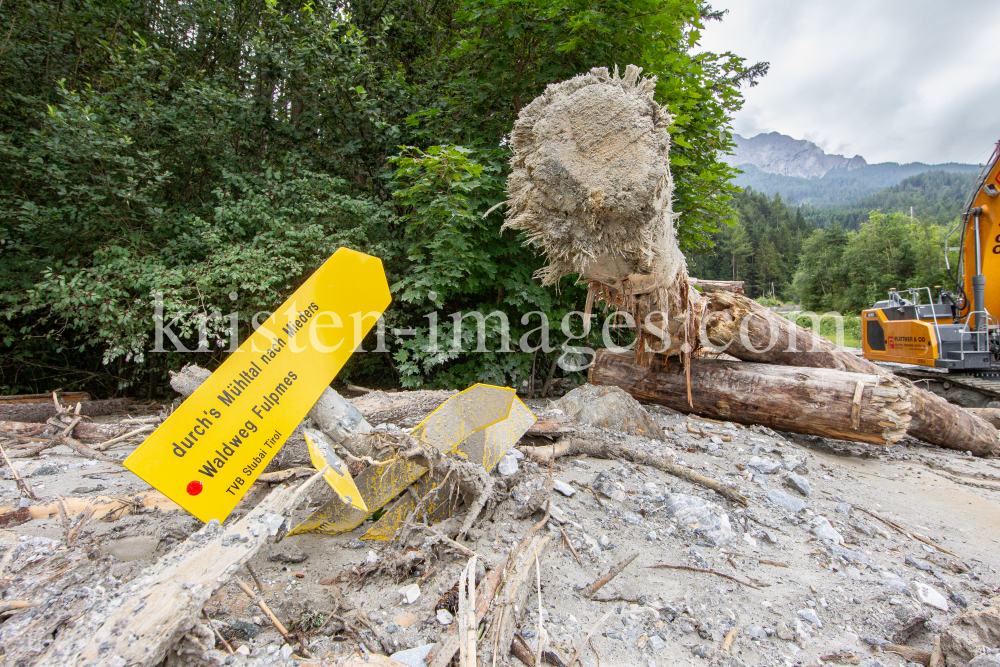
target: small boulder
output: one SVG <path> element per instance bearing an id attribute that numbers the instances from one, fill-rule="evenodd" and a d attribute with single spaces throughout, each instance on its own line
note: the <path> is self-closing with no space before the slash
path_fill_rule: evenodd
<path id="1" fill-rule="evenodd" d="M 778 470 L 782 464 L 768 457 L 753 456 L 747 463 L 747 467 L 751 468 L 763 474 L 771 474 Z"/>
<path id="2" fill-rule="evenodd" d="M 518 469 L 518 464 L 517 459 L 508 453 L 507 455 L 502 456 L 498 464 L 498 470 L 501 475 L 506 476 L 511 476 L 517 473 Z"/>
<path id="3" fill-rule="evenodd" d="M 829 520 L 823 517 L 818 517 L 812 524 L 812 533 L 824 541 L 828 540 L 836 544 L 843 542 L 843 537 L 832 525 Z"/>
<path id="4" fill-rule="evenodd" d="M 811 495 L 811 490 L 809 482 L 805 477 L 794 473 L 789 473 L 784 476 L 783 480 L 785 485 L 799 493 L 803 496 L 808 497 Z"/>
<path id="5" fill-rule="evenodd" d="M 308 559 L 308 555 L 300 548 L 291 543 L 283 542 L 270 547 L 268 557 L 268 561 L 290 564 L 294 564 L 301 563 Z"/>
<path id="6" fill-rule="evenodd" d="M 784 508 L 796 514 L 806 508 L 807 504 L 803 501 L 785 492 L 776 489 L 769 491 L 766 495 L 766 499 L 773 504 Z"/>
<path id="7" fill-rule="evenodd" d="M 921 602 L 945 612 L 949 611 L 948 598 L 935 588 L 927 584 L 913 580 L 911 583 L 911 589 L 917 599 Z"/>
<path id="8" fill-rule="evenodd" d="M 662 430 L 648 412 L 633 397 L 623 390 L 614 386 L 597 386 L 586 384 L 571 391 L 553 405 L 569 417 L 580 423 L 602 428 L 655 439 L 662 437 Z"/>
<path id="9" fill-rule="evenodd" d="M 734 539 L 734 534 L 728 515 L 716 504 L 698 497 L 677 493 L 667 494 L 664 508 L 669 516 L 676 520 L 677 524 L 688 528 L 715 546 L 727 544 Z"/>

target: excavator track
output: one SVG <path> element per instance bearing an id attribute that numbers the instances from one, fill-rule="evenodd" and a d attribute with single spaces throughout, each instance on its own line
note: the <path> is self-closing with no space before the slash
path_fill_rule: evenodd
<path id="1" fill-rule="evenodd" d="M 875 362 L 880 366 L 898 375 L 922 384 L 926 382 L 931 390 L 942 394 L 952 400 L 947 394 L 936 390 L 938 385 L 946 392 L 955 387 L 978 393 L 984 397 L 983 403 L 1000 399 L 1000 373 L 994 372 L 984 373 L 985 377 L 962 373 L 954 373 L 941 370 L 924 368 L 902 364 L 883 362 Z M 980 407 L 969 404 L 967 407 Z"/>

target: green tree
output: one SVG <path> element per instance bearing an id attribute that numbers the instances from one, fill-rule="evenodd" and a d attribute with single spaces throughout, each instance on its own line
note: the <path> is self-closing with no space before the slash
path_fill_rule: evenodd
<path id="1" fill-rule="evenodd" d="M 824 312 L 838 307 L 840 295 L 845 291 L 848 283 L 848 275 L 843 270 L 843 256 L 849 241 L 848 235 L 839 224 L 834 223 L 829 229 L 815 231 L 804 243 L 799 266 L 794 278 L 792 293 L 803 307 L 809 310 Z"/>
<path id="2" fill-rule="evenodd" d="M 747 259 L 753 254 L 753 248 L 745 228 L 738 219 L 731 225 L 724 227 L 719 233 L 717 243 L 718 252 L 728 257 L 732 280 L 739 280 Z"/>
<path id="3" fill-rule="evenodd" d="M 749 190 L 735 195 L 733 201 L 737 216 L 735 223 L 724 227 L 712 237 L 717 247 L 694 255 L 691 262 L 691 273 L 697 277 L 711 279 L 742 279 L 747 293 L 756 297 L 774 293 L 781 296 L 788 295 L 792 277 L 795 271 L 804 240 L 813 232 L 813 227 L 803 217 L 800 211 L 790 209 L 780 196 L 771 197 Z"/>
<path id="4" fill-rule="evenodd" d="M 341 377 L 375 385 L 464 384 L 480 379 L 519 386 L 548 360 L 521 353 L 499 353 L 493 337 L 489 353 L 433 358 L 415 353 L 414 340 L 427 339 L 427 311 L 498 310 L 509 316 L 513 341 L 528 328 L 520 324 L 520 312 L 542 309 L 555 316 L 583 306 L 581 288 L 540 289 L 530 276 L 542 261 L 510 234 L 501 236 L 502 210 L 482 214 L 503 200 L 508 155 L 505 138 L 519 109 L 551 83 L 600 66 L 637 64 L 660 77 L 656 98 L 674 114 L 672 158 L 680 234 L 686 248 L 704 247 L 717 227 L 731 216 L 729 180 L 734 172 L 717 157 L 731 146 L 728 118 L 742 104 L 740 86 L 751 85 L 767 69 L 730 54 L 702 53 L 697 44 L 705 22 L 722 16 L 697 0 L 573 0 L 315 1 L 302 4 L 279 0 L 152 2 L 26 0 L 0 4 L 0 29 L 9 35 L 0 51 L 0 369 L 0 386 L 8 391 L 86 386 L 101 394 L 161 392 L 168 369 L 191 360 L 212 366 L 227 354 L 225 314 L 239 312 L 243 337 L 255 312 L 273 309 L 340 244 L 382 257 L 398 299 L 386 316 L 393 353 L 356 355 Z M 154 305 L 160 292 L 165 316 L 194 348 L 198 326 L 208 326 L 213 356 L 150 355 Z M 396 327 L 416 329 L 414 339 L 391 339 Z"/>

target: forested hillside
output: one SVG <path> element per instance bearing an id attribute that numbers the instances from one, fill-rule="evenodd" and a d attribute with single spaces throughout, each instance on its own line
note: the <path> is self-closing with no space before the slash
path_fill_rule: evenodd
<path id="1" fill-rule="evenodd" d="M 906 179 L 928 172 L 945 172 L 958 178 L 971 178 L 980 171 L 978 166 L 951 164 L 931 166 L 919 163 L 904 164 L 884 163 L 869 165 L 854 169 L 843 167 L 831 169 L 822 178 L 805 178 L 769 173 L 753 165 L 740 165 L 741 174 L 733 181 L 738 185 L 771 195 L 780 194 L 788 203 L 796 205 L 807 205 L 812 208 L 850 207 L 860 200 L 897 185 Z"/>
<path id="2" fill-rule="evenodd" d="M 747 294 L 756 298 L 769 297 L 796 302 L 811 310 L 856 313 L 884 297 L 889 288 L 952 286 L 944 265 L 943 244 L 944 234 L 955 224 L 961 204 L 946 204 L 967 190 L 953 175 L 937 172 L 913 177 L 904 183 L 856 205 L 855 229 L 846 230 L 837 217 L 825 228 L 817 228 L 808 220 L 809 210 L 788 206 L 779 195 L 772 197 L 748 190 L 733 197 L 738 220 L 713 235 L 714 248 L 690 257 L 690 270 L 695 277 L 722 280 L 744 280 Z M 916 211 L 931 211 L 929 215 L 916 215 L 913 219 L 901 210 L 912 205 Z"/>
<path id="3" fill-rule="evenodd" d="M 257 313 L 275 308 L 340 245 L 382 257 L 396 299 L 387 314 L 388 350 L 377 354 L 357 354 L 340 378 L 380 386 L 465 385 L 476 380 L 520 385 L 536 365 L 545 370 L 557 352 L 498 354 L 499 332 L 491 319 L 486 354 L 426 349 L 428 312 L 441 309 L 441 340 L 451 340 L 449 313 L 465 309 L 509 314 L 513 342 L 538 323 L 522 324 L 521 313 L 544 310 L 553 319 L 583 305 L 581 288 L 542 289 L 530 275 L 542 262 L 513 233 L 500 233 L 503 211 L 482 215 L 503 199 L 509 155 L 504 138 L 521 108 L 552 83 L 601 66 L 636 64 L 660 78 L 655 97 L 673 113 L 671 160 L 682 244 L 697 248 L 732 215 L 728 194 L 734 171 L 717 157 L 731 146 L 728 119 L 741 104 L 741 89 L 766 71 L 764 63 L 750 67 L 735 55 L 704 52 L 697 45 L 703 24 L 722 15 L 696 0 L 541 0 L 378 0 L 291 2 L 280 0 L 160 2 L 28 0 L 0 3 L 0 248 L 0 388 L 4 393 L 89 388 L 97 394 L 162 394 L 168 370 L 191 360 L 211 367 L 227 353 L 229 313 L 238 313 L 242 340 Z M 206 327 L 205 354 L 153 354 L 157 295 L 162 294 L 162 318 L 192 350 L 199 346 L 197 327 Z M 395 327 L 414 329 L 414 337 L 394 338 Z"/>
<path id="4" fill-rule="evenodd" d="M 786 205 L 779 194 L 773 197 L 749 190 L 735 195 L 733 202 L 736 213 L 736 222 L 713 235 L 714 248 L 690 257 L 689 264 L 691 274 L 700 278 L 722 280 L 744 280 L 747 294 L 756 297 L 768 295 L 787 296 L 797 267 L 804 242 L 814 231 L 813 225 L 806 221 L 801 212 Z"/>
<path id="5" fill-rule="evenodd" d="M 957 219 L 977 177 L 977 173 L 960 173 L 940 171 L 930 171 L 907 178 L 897 185 L 865 197 L 850 205 L 825 208 L 803 207 L 803 215 L 818 227 L 829 227 L 835 220 L 845 229 L 857 229 L 869 216 L 870 211 L 909 213 L 911 206 L 916 217 L 937 224 L 946 224 Z"/>
<path id="6" fill-rule="evenodd" d="M 911 222 L 908 216 L 898 213 L 875 213 L 856 231 L 846 231 L 838 224 L 816 231 L 804 242 L 800 264 L 788 294 L 807 309 L 819 312 L 836 311 L 843 313 L 856 313 L 885 298 L 889 288 L 952 286 L 945 267 L 942 242 L 947 228 L 924 221 Z"/>

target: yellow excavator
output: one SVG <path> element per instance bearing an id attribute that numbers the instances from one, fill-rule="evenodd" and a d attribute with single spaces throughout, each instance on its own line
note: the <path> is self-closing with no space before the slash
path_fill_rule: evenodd
<path id="1" fill-rule="evenodd" d="M 945 261 L 955 285 L 954 290 L 925 287 L 890 291 L 887 299 L 862 312 L 862 353 L 864 357 L 889 367 L 896 373 L 928 383 L 930 389 L 965 407 L 981 407 L 1000 400 L 1000 327 L 993 313 L 1000 314 L 1000 163 L 1000 145 L 999 141 L 968 199 L 961 219 L 945 238 Z M 959 246 L 947 245 L 957 231 Z M 950 257 L 956 252 L 958 256 L 954 274 Z"/>

